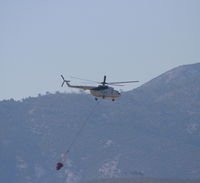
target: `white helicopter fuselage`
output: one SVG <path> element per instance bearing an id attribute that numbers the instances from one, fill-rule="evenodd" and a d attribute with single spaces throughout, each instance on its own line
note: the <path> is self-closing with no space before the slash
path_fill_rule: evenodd
<path id="1" fill-rule="evenodd" d="M 110 98 L 116 98 L 121 96 L 121 94 L 116 90 L 114 90 L 114 88 L 107 86 L 103 86 L 99 85 L 99 86 L 90 90 L 91 95 L 95 96 L 95 97 Z"/>

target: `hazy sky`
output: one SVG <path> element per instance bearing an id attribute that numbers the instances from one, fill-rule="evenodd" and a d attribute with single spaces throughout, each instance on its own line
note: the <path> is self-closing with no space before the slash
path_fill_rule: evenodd
<path id="1" fill-rule="evenodd" d="M 60 74 L 63 74 L 66 78 L 71 79 L 70 76 L 75 76 L 93 80 L 101 81 L 106 74 L 108 81 L 141 80 L 140 85 L 168 70 L 180 65 L 200 62 L 200 0 L 0 0 L 0 100 L 12 98 L 19 99 L 46 93 L 46 91 L 52 92 L 59 91 L 73 91 L 66 87 L 61 89 L 61 82 Z M 126 90 L 140 86 L 135 84 L 130 84 L 123 89 Z M 79 80 L 74 83 L 81 84 Z"/>

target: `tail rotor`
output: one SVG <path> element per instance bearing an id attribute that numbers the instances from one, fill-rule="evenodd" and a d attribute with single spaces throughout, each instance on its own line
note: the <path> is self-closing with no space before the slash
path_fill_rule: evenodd
<path id="1" fill-rule="evenodd" d="M 65 80 L 64 76 L 62 74 L 61 76 L 63 80 L 62 84 L 61 85 L 62 88 L 66 82 L 67 86 L 70 81 L 69 80 Z"/>

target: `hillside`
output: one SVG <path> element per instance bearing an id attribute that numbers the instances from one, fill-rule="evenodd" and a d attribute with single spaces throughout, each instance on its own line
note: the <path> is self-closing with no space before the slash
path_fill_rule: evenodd
<path id="1" fill-rule="evenodd" d="M 93 180 L 85 182 L 83 183 L 199 183 L 200 180 L 198 179 L 166 179 L 150 178 L 131 178 L 133 179 L 129 178 L 119 178 L 117 179 L 107 179 Z"/>
<path id="2" fill-rule="evenodd" d="M 194 64 L 177 67 L 161 75 L 138 88 L 132 91 L 126 92 L 115 102 L 106 99 L 101 101 L 98 105 L 92 96 L 83 93 L 79 94 L 70 94 L 60 93 L 41 95 L 35 98 L 29 97 L 21 101 L 5 100 L 0 102 L 0 161 L 2 162 L 0 166 L 0 182 L 14 182 L 18 183 L 33 182 L 41 183 L 62 182 L 74 182 L 102 178 L 135 177 L 182 178 L 199 178 L 200 172 L 200 158 L 199 160 L 200 149 L 200 64 Z M 65 151 L 71 142 L 78 130 L 85 120 L 87 120 L 87 125 L 70 152 L 64 168 L 60 172 L 55 171 L 55 162 L 59 160 L 60 154 Z"/>

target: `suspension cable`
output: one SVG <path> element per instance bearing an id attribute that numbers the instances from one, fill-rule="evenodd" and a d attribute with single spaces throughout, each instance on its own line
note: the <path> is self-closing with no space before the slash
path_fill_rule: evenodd
<path id="1" fill-rule="evenodd" d="M 82 123 L 82 124 L 72 140 L 69 146 L 65 152 L 63 153 L 62 154 L 61 160 L 64 162 L 66 159 L 66 157 L 67 155 L 75 144 L 78 138 L 83 130 L 86 126 L 88 121 L 92 116 L 93 115 L 96 108 L 99 103 L 99 101 L 97 101 L 95 105 L 89 113 L 88 115 Z"/>

